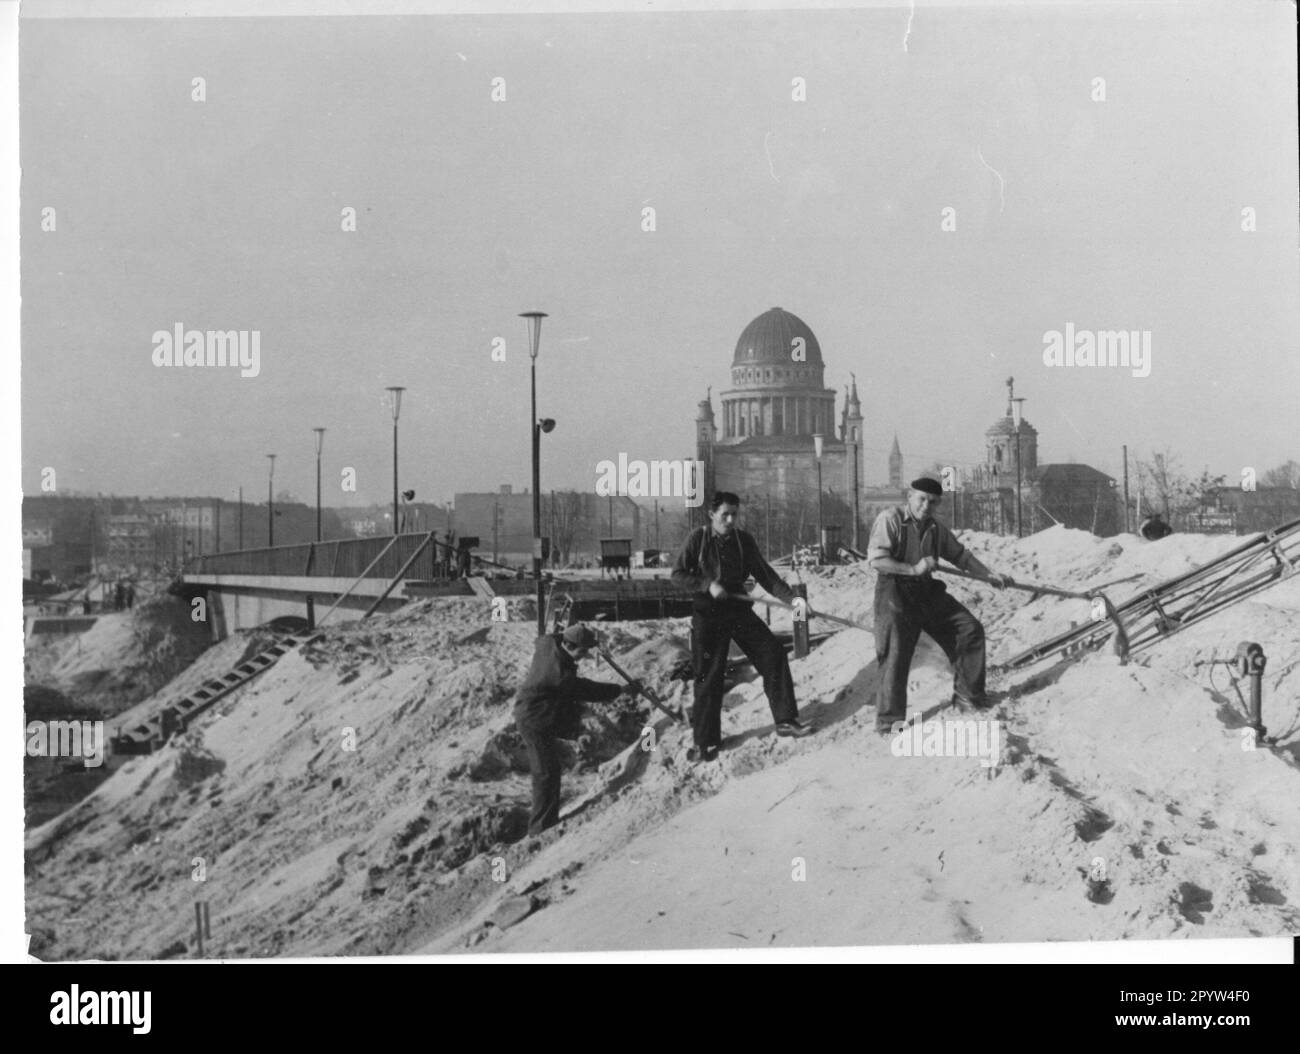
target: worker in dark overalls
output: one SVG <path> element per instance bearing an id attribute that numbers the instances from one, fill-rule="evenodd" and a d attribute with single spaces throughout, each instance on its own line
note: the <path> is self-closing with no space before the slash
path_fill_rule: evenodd
<path id="1" fill-rule="evenodd" d="M 949 529 L 930 515 L 943 499 L 940 483 L 925 477 L 912 481 L 905 505 L 883 511 L 874 522 L 868 545 L 868 558 L 877 575 L 874 603 L 874 635 L 879 674 L 876 707 L 876 732 L 883 734 L 892 733 L 895 723 L 906 721 L 908 675 L 920 633 L 926 632 L 942 649 L 954 668 L 953 704 L 974 709 L 987 708 L 985 635 L 980 621 L 946 591 L 946 584 L 931 577 L 941 557 L 962 570 L 981 576 L 1000 589 L 1014 583 L 1010 576 L 993 573 L 958 542 Z"/>
<path id="2" fill-rule="evenodd" d="M 582 623 L 576 623 L 559 634 L 542 636 L 537 639 L 531 667 L 517 694 L 514 715 L 517 728 L 525 743 L 532 779 L 532 806 L 528 831 L 533 836 L 558 823 L 562 766 L 557 741 L 561 738 L 576 738 L 580 729 L 581 710 L 578 701 L 610 701 L 622 693 L 639 691 L 639 680 L 626 685 L 593 681 L 577 676 L 577 663 L 589 655 L 597 640 L 595 633 Z"/>
<path id="3" fill-rule="evenodd" d="M 794 593 L 763 558 L 752 535 L 735 525 L 740 499 L 731 492 L 717 492 L 709 505 L 709 523 L 692 531 L 679 554 L 671 576 L 673 583 L 693 594 L 692 626 L 694 683 L 692 717 L 694 746 L 689 757 L 694 761 L 713 761 L 721 746 L 721 720 L 724 678 L 731 642 L 736 642 L 760 674 L 778 736 L 800 738 L 813 733 L 813 727 L 799 720 L 791 671 L 785 649 L 746 601 L 732 598 L 743 596 L 745 579 L 752 577 L 766 592 L 789 604 Z"/>

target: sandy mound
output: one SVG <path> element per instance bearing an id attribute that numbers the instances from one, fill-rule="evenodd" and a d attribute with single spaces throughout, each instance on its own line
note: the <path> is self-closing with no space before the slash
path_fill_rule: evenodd
<path id="1" fill-rule="evenodd" d="M 186 736 L 155 756 L 131 760 L 83 803 L 27 836 L 29 924 L 42 957 L 187 955 L 193 899 L 211 903 L 214 956 L 847 944 L 1282 934 L 1300 929 L 1300 795 L 1296 795 L 1300 746 L 1300 578 L 1280 585 L 1142 653 L 1126 667 L 1104 652 L 999 680 L 1013 695 L 984 721 L 997 721 L 998 765 L 974 757 L 900 756 L 872 733 L 876 670 L 870 633 L 844 629 L 792 667 L 802 714 L 819 725 L 818 735 L 799 741 L 775 738 L 761 684 L 741 682 L 727 697 L 724 752 L 715 764 L 689 765 L 683 729 L 645 707 L 591 708 L 581 736 L 566 747 L 565 822 L 538 840 L 524 837 L 529 781 L 509 711 L 534 641 L 529 620 L 492 623 L 481 600 L 420 602 L 382 619 L 339 627 L 214 708 Z M 1023 541 L 971 534 L 964 539 L 991 568 L 1073 589 L 1129 577 L 1110 591 L 1116 601 L 1239 544 L 1240 539 L 1178 535 L 1154 544 L 1057 528 Z M 952 581 L 949 588 L 984 620 L 992 656 L 1014 653 L 1088 616 L 1088 603 Z M 686 621 L 602 626 L 619 661 L 675 702 L 690 688 L 670 675 L 686 654 Z M 1231 653 L 1240 639 L 1258 639 L 1271 659 L 1265 678 L 1265 722 L 1281 742 L 1273 749 L 1244 750 L 1243 690 L 1226 668 L 1192 664 Z M 874 574 L 859 566 L 804 575 L 814 608 L 869 622 Z M 912 711 L 943 719 L 952 673 L 939 649 L 924 641 L 911 672 Z M 588 664 L 584 675 L 613 680 L 610 670 Z"/>

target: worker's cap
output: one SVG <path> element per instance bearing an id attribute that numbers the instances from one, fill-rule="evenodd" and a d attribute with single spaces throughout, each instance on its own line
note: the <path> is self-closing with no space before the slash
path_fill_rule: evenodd
<path id="1" fill-rule="evenodd" d="M 577 623 L 564 630 L 562 637 L 566 644 L 575 649 L 589 649 L 596 646 L 598 639 L 594 631 L 584 624 Z"/>
<path id="2" fill-rule="evenodd" d="M 920 477 L 912 481 L 910 485 L 912 489 L 926 493 L 935 496 L 942 496 L 943 491 L 939 482 L 933 479 L 926 477 Z"/>

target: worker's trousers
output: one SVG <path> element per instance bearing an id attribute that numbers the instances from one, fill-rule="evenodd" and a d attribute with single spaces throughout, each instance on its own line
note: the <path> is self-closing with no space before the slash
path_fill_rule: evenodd
<path id="1" fill-rule="evenodd" d="M 986 702 L 986 655 L 984 629 L 978 620 L 961 604 L 947 593 L 945 584 L 925 576 L 915 578 L 880 573 L 877 580 L 874 602 L 874 634 L 879 676 L 876 701 L 876 729 L 889 730 L 894 722 L 906 720 L 908 680 L 911 662 L 921 633 L 925 632 L 938 644 L 954 667 L 953 690 L 963 700 L 981 707 Z"/>
<path id="2" fill-rule="evenodd" d="M 580 709 L 572 704 L 551 719 L 530 717 L 518 708 L 514 711 L 516 727 L 525 744 L 532 780 L 532 803 L 528 833 L 535 835 L 558 823 L 560 810 L 562 762 L 558 741 L 561 736 L 577 736 L 579 732 Z"/>
<path id="3" fill-rule="evenodd" d="M 723 685 L 731 642 L 735 641 L 761 676 L 774 722 L 780 723 L 796 719 L 798 714 L 789 662 L 784 648 L 750 606 L 743 602 L 702 598 L 697 600 L 692 620 L 694 679 L 692 722 L 695 745 L 700 748 L 720 747 Z"/>

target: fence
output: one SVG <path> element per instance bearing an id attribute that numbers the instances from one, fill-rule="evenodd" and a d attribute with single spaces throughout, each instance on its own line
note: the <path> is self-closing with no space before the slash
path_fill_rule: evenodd
<path id="1" fill-rule="evenodd" d="M 425 533 L 355 539 L 346 539 L 208 554 L 190 559 L 183 567 L 186 575 L 271 575 L 354 579 L 365 573 L 368 578 L 392 579 L 427 538 Z M 405 573 L 407 579 L 432 579 L 440 576 L 442 571 L 434 569 L 438 554 L 444 549 L 440 544 L 428 546 Z M 374 567 L 367 570 L 382 552 L 383 556 Z"/>

